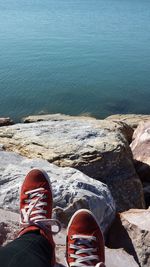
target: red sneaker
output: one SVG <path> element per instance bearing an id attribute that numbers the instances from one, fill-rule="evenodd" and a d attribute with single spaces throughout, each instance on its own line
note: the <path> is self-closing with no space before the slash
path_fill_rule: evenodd
<path id="1" fill-rule="evenodd" d="M 72 217 L 69 223 L 67 231 L 66 252 L 66 259 L 68 267 L 84 267 L 88 266 L 93 267 L 97 266 L 98 267 L 105 267 L 104 263 L 105 259 L 104 252 L 104 241 L 102 233 L 94 216 L 91 212 L 85 209 L 80 209 L 82 210 L 77 211 Z"/>
<path id="2" fill-rule="evenodd" d="M 20 232 L 19 236 L 31 231 L 40 230 L 40 232 L 49 242 L 53 249 L 52 266 L 55 262 L 55 254 L 54 250 L 55 246 L 52 235 L 54 232 L 55 234 L 60 231 L 60 225 L 58 221 L 51 219 L 53 199 L 52 198 L 52 191 L 49 177 L 45 171 L 36 169 L 32 169 L 26 176 L 21 189 L 20 200 L 20 224 L 22 228 Z M 51 225 L 57 225 L 58 231 L 52 232 Z"/>

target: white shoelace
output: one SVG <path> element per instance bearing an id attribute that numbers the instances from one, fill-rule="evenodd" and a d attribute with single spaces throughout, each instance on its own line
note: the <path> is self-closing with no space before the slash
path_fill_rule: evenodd
<path id="1" fill-rule="evenodd" d="M 70 265 L 72 267 L 84 267 L 86 266 L 95 267 L 95 265 L 93 265 L 92 261 L 99 261 L 99 259 L 98 255 L 94 254 L 97 250 L 96 248 L 93 248 L 92 243 L 92 241 L 96 241 L 96 237 L 92 236 L 74 235 L 72 235 L 71 239 L 75 239 L 75 244 L 70 244 L 70 248 L 76 251 L 74 252 L 76 253 L 68 255 L 72 258 L 75 259 L 75 262 L 71 262 Z M 82 256 L 79 254 L 85 254 L 88 256 Z M 82 248 L 82 246 L 84 246 L 87 248 Z"/>
<path id="2" fill-rule="evenodd" d="M 58 228 L 58 230 L 50 231 L 54 234 L 57 234 L 60 230 L 61 227 L 59 222 L 57 220 L 51 219 L 47 219 L 46 215 L 47 211 L 45 209 L 44 211 L 44 206 L 47 206 L 47 202 L 43 200 L 47 197 L 46 196 L 43 191 L 44 191 L 44 188 L 38 188 L 33 190 L 31 190 L 24 193 L 28 195 L 28 199 L 25 200 L 26 205 L 25 206 L 21 211 L 20 221 L 20 225 L 24 228 L 30 225 L 36 225 L 40 227 L 45 229 L 45 230 L 49 231 L 50 227 L 53 226 L 57 226 Z"/>

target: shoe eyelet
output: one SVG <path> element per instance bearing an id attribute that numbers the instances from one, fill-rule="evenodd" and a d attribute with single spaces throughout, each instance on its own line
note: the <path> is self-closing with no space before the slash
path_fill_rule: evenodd
<path id="1" fill-rule="evenodd" d="M 71 234 L 70 239 L 71 240 L 73 240 L 73 236 Z"/>

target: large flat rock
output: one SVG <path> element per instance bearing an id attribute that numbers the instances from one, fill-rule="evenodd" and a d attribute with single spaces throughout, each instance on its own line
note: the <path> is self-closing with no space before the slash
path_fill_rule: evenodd
<path id="1" fill-rule="evenodd" d="M 66 115 L 58 113 L 54 114 L 49 114 L 37 115 L 33 115 L 26 117 L 23 118 L 23 122 L 26 123 L 32 123 L 34 122 L 54 120 L 57 121 L 64 120 L 68 119 L 66 120 L 85 120 L 83 121 L 88 120 L 96 120 L 96 118 L 87 116 L 74 116 Z"/>
<path id="2" fill-rule="evenodd" d="M 8 152 L 0 151 L 0 207 L 4 209 L 9 209 L 13 211 L 19 211 L 19 191 L 25 176 L 32 168 L 41 168 L 48 172 L 52 185 L 53 193 L 53 215 L 61 221 L 62 225 L 66 226 L 70 218 L 76 210 L 82 208 L 86 208 L 92 211 L 96 216 L 100 226 L 104 232 L 108 229 L 110 225 L 114 218 L 115 214 L 115 205 L 112 197 L 107 185 L 104 184 L 85 175 L 79 171 L 75 169 L 71 168 L 61 168 L 47 162 L 48 161 L 37 159 L 28 159 L 17 154 L 12 152 Z"/>
<path id="3" fill-rule="evenodd" d="M 117 210 L 120 211 L 126 210 L 130 208 L 143 208 L 144 204 L 143 191 L 141 183 L 135 171 L 133 164 L 132 156 L 130 148 L 126 139 L 126 132 L 124 125 L 104 120 L 98 120 L 90 118 L 84 118 L 56 115 L 58 116 L 53 116 L 47 121 L 33 122 L 35 123 L 17 124 L 12 126 L 0 128 L 0 144 L 7 150 L 19 153 L 30 158 L 42 158 L 59 166 L 67 166 L 76 168 L 91 177 L 106 183 L 109 187 L 116 202 Z"/>
<path id="4" fill-rule="evenodd" d="M 110 247 L 113 248 L 124 248 L 129 254 L 133 255 L 135 259 L 141 267 L 149 267 L 150 265 L 150 208 L 146 210 L 142 210 L 138 209 L 136 210 L 132 209 L 128 211 L 124 212 L 119 215 L 118 216 L 114 222 L 110 230 L 109 237 L 107 242 Z"/>
<path id="5" fill-rule="evenodd" d="M 30 123 L 42 121 L 48 121 L 53 120 L 58 121 L 67 120 L 88 121 L 95 120 L 95 122 L 96 122 L 100 121 L 96 119 L 97 118 L 86 116 L 73 116 L 61 114 L 46 114 L 44 115 L 34 115 L 23 118 L 23 122 L 26 123 Z M 134 130 L 128 125 L 122 121 L 118 120 L 116 121 L 118 125 L 122 132 L 125 136 L 129 143 L 131 143 L 132 139 L 132 137 Z"/>

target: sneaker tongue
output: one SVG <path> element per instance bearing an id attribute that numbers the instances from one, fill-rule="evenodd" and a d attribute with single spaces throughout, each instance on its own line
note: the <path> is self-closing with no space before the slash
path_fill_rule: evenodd
<path id="1" fill-rule="evenodd" d="M 77 240 L 76 238 L 75 245 L 80 246 L 82 246 L 82 248 L 85 247 L 83 248 L 90 247 L 91 247 L 91 241 L 81 238 L 78 238 Z"/>

